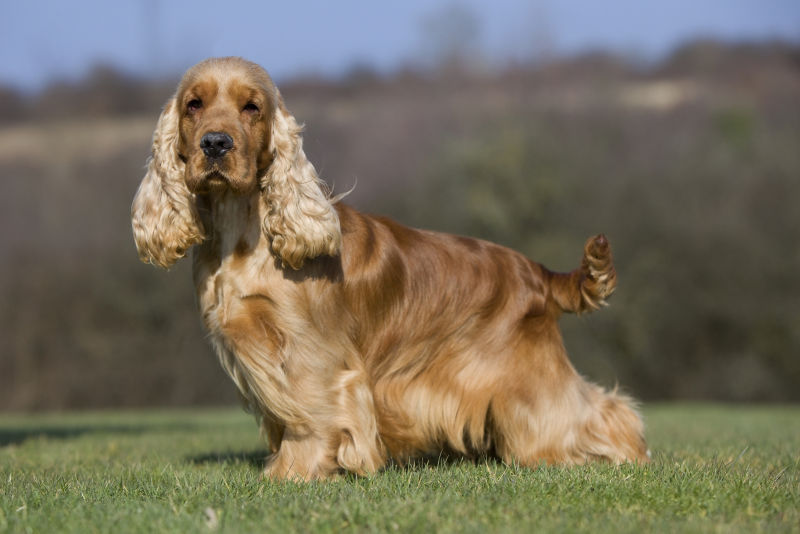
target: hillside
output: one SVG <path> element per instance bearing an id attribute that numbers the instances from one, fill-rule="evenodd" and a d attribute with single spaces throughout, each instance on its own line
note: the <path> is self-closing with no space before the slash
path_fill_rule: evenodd
<path id="1" fill-rule="evenodd" d="M 483 237 L 512 246 L 556 270 L 575 267 L 585 237 L 601 231 L 610 235 L 620 274 L 620 287 L 609 309 L 584 318 L 564 318 L 565 338 L 577 368 L 596 381 L 621 385 L 643 399 L 800 400 L 800 278 L 800 149 L 800 50 L 780 45 L 742 46 L 696 43 L 679 50 L 662 64 L 638 69 L 613 56 L 595 55 L 535 67 L 519 66 L 491 74 L 450 73 L 446 76 L 407 72 L 382 78 L 368 73 L 339 81 L 295 80 L 280 85 L 289 109 L 306 125 L 305 148 L 321 175 L 339 192 L 354 188 L 346 201 L 366 211 L 386 213 L 408 224 Z M 36 96 L 0 93 L 0 173 L 5 188 L 0 209 L 0 409 L 206 404 L 234 401 L 234 391 L 208 347 L 195 310 L 188 265 L 182 263 L 167 274 L 138 263 L 130 232 L 129 208 L 149 152 L 149 141 L 160 109 L 172 85 L 135 80 L 112 84 L 107 73 L 75 87 L 57 87 Z"/>

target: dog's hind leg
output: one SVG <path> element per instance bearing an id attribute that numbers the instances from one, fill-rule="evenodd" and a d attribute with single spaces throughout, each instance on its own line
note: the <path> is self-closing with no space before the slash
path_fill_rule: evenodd
<path id="1" fill-rule="evenodd" d="M 581 464 L 594 460 L 602 460 L 618 463 L 629 461 L 644 462 L 648 461 L 646 444 L 643 435 L 643 424 L 630 399 L 615 392 L 608 392 L 583 380 L 569 363 L 560 340 L 543 338 L 540 334 L 528 347 L 527 359 L 518 362 L 514 376 L 509 376 L 503 383 L 508 386 L 496 393 L 491 405 L 491 433 L 495 452 L 503 461 L 533 466 L 543 462 L 550 464 Z"/>

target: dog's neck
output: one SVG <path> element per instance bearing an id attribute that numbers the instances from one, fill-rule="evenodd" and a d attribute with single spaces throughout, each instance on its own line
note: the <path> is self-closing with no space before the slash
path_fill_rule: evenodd
<path id="1" fill-rule="evenodd" d="M 220 192 L 215 192 L 203 195 L 197 196 L 198 208 L 207 236 L 206 244 L 210 246 L 218 257 L 223 258 L 233 253 L 240 255 L 253 250 L 257 246 L 261 233 L 261 225 L 265 213 L 261 213 L 264 205 L 260 194 L 239 195 L 227 189 Z"/>

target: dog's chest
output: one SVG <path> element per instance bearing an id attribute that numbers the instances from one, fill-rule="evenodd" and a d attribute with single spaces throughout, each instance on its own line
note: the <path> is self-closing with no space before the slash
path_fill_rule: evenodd
<path id="1" fill-rule="evenodd" d="M 284 282 L 275 274 L 270 255 L 264 258 L 257 254 L 252 254 L 246 257 L 238 257 L 234 254 L 223 257 L 209 258 L 208 252 L 201 249 L 197 252 L 194 271 L 199 310 L 211 336 L 224 336 L 228 326 L 238 317 L 245 313 L 245 301 L 260 297 L 268 301 L 272 292 L 279 291 Z"/>
<path id="2" fill-rule="evenodd" d="M 226 195 L 211 202 L 207 225 L 214 229 L 211 238 L 196 247 L 193 258 L 193 275 L 196 288 L 199 308 L 206 326 L 212 336 L 222 334 L 225 326 L 235 314 L 238 303 L 243 297 L 265 291 L 275 267 L 270 262 L 269 245 L 262 236 L 260 229 L 260 215 L 258 204 L 240 197 Z"/>
<path id="3" fill-rule="evenodd" d="M 271 376 L 275 383 L 280 382 L 283 371 L 280 366 L 278 326 L 272 320 L 276 315 L 271 308 L 270 284 L 280 286 L 282 281 L 273 276 L 269 253 L 264 259 L 254 254 L 242 259 L 231 255 L 221 258 L 211 256 L 211 250 L 205 249 L 203 244 L 195 253 L 194 271 L 199 310 L 222 367 L 235 383 L 249 408 L 264 412 L 268 407 L 253 392 L 258 389 L 253 381 L 253 368 L 259 368 L 260 376 Z"/>

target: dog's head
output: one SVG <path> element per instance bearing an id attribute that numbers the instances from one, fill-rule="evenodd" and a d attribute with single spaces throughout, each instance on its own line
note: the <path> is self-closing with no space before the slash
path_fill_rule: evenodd
<path id="1" fill-rule="evenodd" d="M 274 151 L 271 145 L 271 125 L 280 101 L 276 88 L 266 72 L 256 65 L 236 58 L 209 59 L 189 69 L 180 84 L 174 101 L 178 114 L 178 129 L 177 150 L 179 158 L 185 163 L 185 183 L 191 192 L 201 194 L 229 188 L 240 194 L 252 193 L 258 186 L 258 177 L 264 174 L 272 161 Z"/>
<path id="2" fill-rule="evenodd" d="M 338 219 L 325 187 L 302 151 L 301 129 L 285 107 L 279 92 L 265 70 L 255 64 L 239 58 L 210 58 L 189 69 L 183 77 L 173 98 L 166 104 L 153 137 L 153 153 L 147 173 L 134 200 L 132 211 L 134 235 L 142 261 L 167 267 L 183 256 L 191 245 L 201 242 L 209 229 L 204 229 L 196 213 L 196 195 L 215 196 L 229 192 L 238 195 L 260 194 L 268 206 L 263 229 L 270 239 L 272 249 L 285 264 L 298 269 L 306 259 L 325 254 L 337 254 L 341 238 Z"/>

